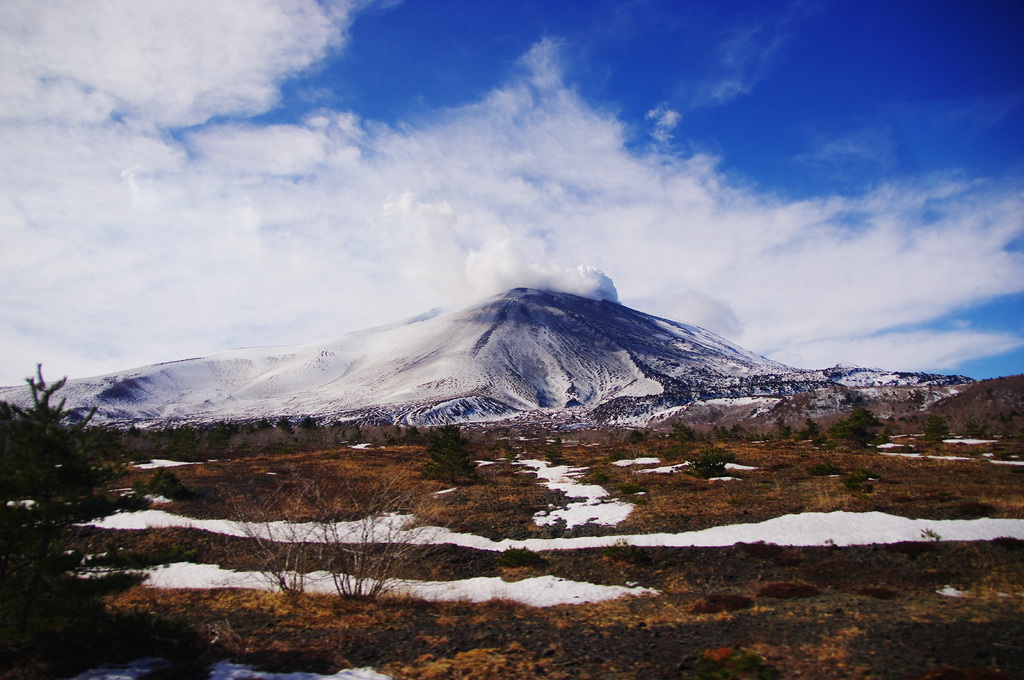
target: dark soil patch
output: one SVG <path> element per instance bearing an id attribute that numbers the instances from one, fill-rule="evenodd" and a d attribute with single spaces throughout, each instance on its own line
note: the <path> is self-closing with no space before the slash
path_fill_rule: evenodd
<path id="1" fill-rule="evenodd" d="M 1009 680 L 1010 676 L 1000 670 L 978 669 L 962 669 L 947 667 L 929 670 L 906 677 L 906 680 Z"/>
<path id="2" fill-rule="evenodd" d="M 778 582 L 767 584 L 761 587 L 756 593 L 757 597 L 780 598 L 802 598 L 813 597 L 821 594 L 821 590 L 813 586 L 807 584 L 793 583 Z"/>
<path id="3" fill-rule="evenodd" d="M 702 614 L 716 613 L 734 611 L 751 607 L 755 603 L 753 599 L 745 596 L 732 594 L 712 594 L 702 598 L 692 605 L 690 609 L 690 613 Z"/>
<path id="4" fill-rule="evenodd" d="M 887 545 L 883 548 L 889 552 L 905 555 L 911 558 L 915 558 L 925 554 L 930 553 L 936 550 L 936 544 L 928 542 L 901 542 Z"/>
<path id="5" fill-rule="evenodd" d="M 890 600 L 899 597 L 899 593 L 896 591 L 891 589 L 878 587 L 864 587 L 856 590 L 857 594 L 882 600 Z"/>

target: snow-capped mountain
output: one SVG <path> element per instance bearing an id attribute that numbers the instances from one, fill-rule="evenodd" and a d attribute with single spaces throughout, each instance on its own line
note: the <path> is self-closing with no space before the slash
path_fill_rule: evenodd
<path id="1" fill-rule="evenodd" d="M 651 316 L 610 301 L 598 301 L 570 294 L 519 288 L 475 303 L 437 310 L 397 323 L 352 333 L 330 341 L 290 347 L 239 349 L 192 359 L 154 365 L 93 378 L 69 380 L 62 394 L 73 409 L 95 406 L 100 421 L 203 421 L 312 416 L 331 420 L 425 424 L 501 420 L 525 413 L 570 414 L 580 421 L 643 417 L 701 399 L 797 393 L 831 384 L 945 384 L 965 382 L 966 378 L 913 373 L 898 373 L 844 366 L 818 371 L 795 369 L 745 350 L 699 327 Z M 28 391 L 23 387 L 0 389 L 0 400 L 24 402 Z"/>

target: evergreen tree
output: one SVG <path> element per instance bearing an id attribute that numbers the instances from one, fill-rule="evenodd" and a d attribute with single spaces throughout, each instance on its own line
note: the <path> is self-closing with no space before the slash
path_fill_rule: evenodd
<path id="1" fill-rule="evenodd" d="M 924 430 L 925 438 L 930 441 L 940 441 L 950 436 L 949 428 L 945 418 L 937 414 L 930 414 L 927 419 L 924 426 Z"/>
<path id="2" fill-rule="evenodd" d="M 803 439 L 809 439 L 813 440 L 818 437 L 821 433 L 820 427 L 818 425 L 815 421 L 808 417 L 805 421 L 805 428 L 799 432 L 799 436 Z"/>
<path id="3" fill-rule="evenodd" d="M 963 432 L 965 437 L 972 438 L 977 438 L 986 437 L 988 433 L 984 425 L 980 424 L 973 416 L 969 416 L 965 424 Z"/>
<path id="4" fill-rule="evenodd" d="M 65 423 L 69 416 L 64 399 L 54 405 L 54 394 L 64 385 L 65 379 L 49 385 L 43 379 L 40 367 L 37 378 L 27 379 L 34 403 L 26 408 L 0 402 L 0 637 L 19 637 L 34 630 L 59 626 L 62 618 L 94 603 L 99 581 L 74 577 L 83 567 L 84 556 L 65 549 L 72 526 L 102 517 L 116 509 L 114 502 L 95 491 L 98 486 L 116 478 L 117 468 L 102 461 L 97 445 L 106 439 L 92 437 L 86 426 L 93 412 L 73 426 Z"/>
<path id="5" fill-rule="evenodd" d="M 685 423 L 680 421 L 673 424 L 671 438 L 683 444 L 692 443 L 696 441 L 696 434 L 694 430 Z"/>
<path id="6" fill-rule="evenodd" d="M 839 421 L 829 429 L 830 435 L 851 445 L 858 446 L 867 446 L 876 435 L 877 430 L 883 425 L 872 412 L 863 407 L 857 407 L 848 418 Z"/>
<path id="7" fill-rule="evenodd" d="M 426 450 L 430 457 L 424 468 L 424 473 L 427 477 L 444 480 L 454 483 L 458 478 L 472 478 L 476 476 L 476 467 L 469 455 L 469 440 L 463 436 L 459 427 L 455 425 L 445 425 L 434 430 L 431 434 L 431 441 Z"/>

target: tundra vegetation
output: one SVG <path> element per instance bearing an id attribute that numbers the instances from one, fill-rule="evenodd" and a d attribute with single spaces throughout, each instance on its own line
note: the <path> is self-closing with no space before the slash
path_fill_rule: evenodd
<path id="1" fill-rule="evenodd" d="M 499 540 L 676 533 L 812 512 L 879 512 L 920 519 L 1024 518 L 1024 408 L 986 404 L 983 384 L 975 401 L 900 420 L 853 408 L 836 417 L 751 423 L 666 422 L 650 428 L 603 428 L 549 431 L 537 424 L 427 428 L 295 418 L 113 429 L 72 422 L 59 401 L 59 385 L 38 377 L 29 387 L 38 398 L 29 409 L 0 404 L 0 652 L 2 680 L 69 677 L 99 664 L 159 656 L 171 664 L 151 678 L 206 678 L 210 663 L 227 658 L 267 671 L 333 673 L 343 668 L 370 666 L 395 678 L 1001 678 L 1024 673 L 1024 541 L 1011 538 L 959 543 L 928 527 L 917 541 L 885 545 L 799 547 L 760 542 L 708 548 L 638 547 L 620 539 L 600 548 L 544 551 L 543 544 L 489 551 L 429 543 L 430 526 Z M 587 604 L 532 607 L 509 600 L 430 602 L 391 589 L 399 580 L 440 581 L 489 577 L 515 581 L 542 576 L 607 585 L 644 586 L 658 593 Z M 598 485 L 633 509 L 618 525 L 537 523 L 534 514 L 573 500 L 543 485 L 527 461 L 575 468 L 581 484 Z M 176 561 L 263 574 L 265 589 L 164 589 L 144 586 L 131 572 Z M 122 530 L 91 528 L 86 522 L 118 509 L 147 505 L 195 519 L 230 519 L 240 530 L 231 535 L 188 528 Z M 426 531 L 421 544 L 404 541 L 402 529 Z M 946 442 L 970 431 L 981 444 Z M 331 588 L 310 588 L 314 575 Z"/>

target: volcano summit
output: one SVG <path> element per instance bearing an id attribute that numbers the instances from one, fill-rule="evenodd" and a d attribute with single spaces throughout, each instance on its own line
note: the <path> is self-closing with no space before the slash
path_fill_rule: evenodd
<path id="1" fill-rule="evenodd" d="M 885 371 L 842 366 L 821 370 L 796 369 L 749 352 L 699 327 L 648 315 L 607 300 L 600 301 L 570 294 L 519 288 L 481 301 L 437 310 L 401 322 L 351 333 L 330 341 L 290 347 L 236 349 L 204 357 L 143 367 L 98 377 L 70 380 L 62 392 L 70 408 L 96 407 L 99 421 L 208 421 L 310 416 L 321 419 L 381 423 L 435 424 L 503 420 L 526 414 L 586 422 L 641 418 L 696 401 L 722 397 L 788 395 L 838 383 L 847 385 L 954 384 L 969 381 L 963 377 Z M 2 388 L 0 399 L 20 403 L 28 396 L 25 388 Z"/>

